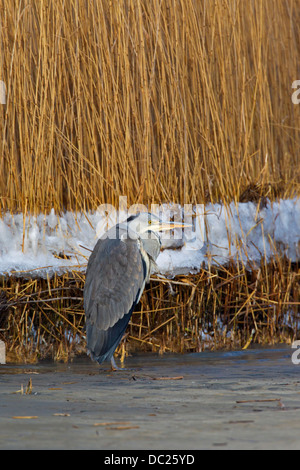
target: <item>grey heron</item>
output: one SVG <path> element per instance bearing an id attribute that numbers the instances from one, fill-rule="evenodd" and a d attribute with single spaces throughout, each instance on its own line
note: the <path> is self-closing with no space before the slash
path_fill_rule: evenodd
<path id="1" fill-rule="evenodd" d="M 185 226 L 183 223 L 169 222 L 163 222 L 156 216 L 150 213 L 143 212 L 131 216 L 124 222 L 118 224 L 110 229 L 97 242 L 88 262 L 84 291 L 84 307 L 86 318 L 86 328 L 87 350 L 92 359 L 101 364 L 104 360 L 111 360 L 113 370 L 117 369 L 113 355 L 122 338 L 134 309 L 140 299 L 146 284 L 149 280 L 151 272 L 156 265 L 155 261 L 160 253 L 161 243 L 159 232 Z"/>

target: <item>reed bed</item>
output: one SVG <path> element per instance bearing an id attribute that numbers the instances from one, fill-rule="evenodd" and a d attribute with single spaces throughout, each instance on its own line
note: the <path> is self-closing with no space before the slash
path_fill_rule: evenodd
<path id="1" fill-rule="evenodd" d="M 198 274 L 187 276 L 179 276 L 172 280 L 166 281 L 153 277 L 133 315 L 125 336 L 117 352 L 122 357 L 135 351 L 171 352 L 180 353 L 219 349 L 246 348 L 252 343 L 267 345 L 281 342 L 290 343 L 296 339 L 300 339 L 299 309 L 300 301 L 299 267 L 286 259 L 275 259 L 269 264 L 262 263 L 256 270 L 247 271 L 244 266 L 229 265 L 225 267 L 202 269 Z M 43 279 L 26 280 L 2 277 L 0 307 L 0 339 L 5 340 L 8 360 L 30 362 L 49 357 L 59 360 L 69 360 L 76 356 L 86 353 L 82 291 L 84 284 L 84 277 L 81 273 L 75 272 L 47 280 Z"/>
<path id="2" fill-rule="evenodd" d="M 293 82 L 300 78 L 300 0 L 150 0 L 67 0 L 3 0 L 0 5 L 0 78 L 6 85 L 6 104 L 0 104 L 0 211 L 21 212 L 25 215 L 70 210 L 84 212 L 106 202 L 117 206 L 120 196 L 127 196 L 128 205 L 169 202 L 195 204 L 219 201 L 225 202 L 255 200 L 259 205 L 263 200 L 299 196 L 300 105 L 292 103 Z M 132 319 L 126 342 L 121 345 L 119 353 L 129 353 L 135 349 L 181 352 L 223 347 L 247 347 L 251 342 L 266 343 L 292 340 L 298 336 L 299 292 L 299 267 L 278 254 L 268 265 L 263 258 L 260 267 L 249 272 L 244 266 L 228 266 L 201 270 L 198 274 L 177 278 L 169 284 L 158 280 L 152 281 Z M 0 305 L 0 338 L 6 341 L 8 354 L 28 360 L 51 356 L 57 359 L 66 359 L 85 350 L 82 293 L 85 277 L 76 271 L 49 279 L 27 279 L 8 277 L 1 280 Z"/>
<path id="3" fill-rule="evenodd" d="M 259 187 L 270 183 L 281 197 L 299 194 L 300 107 L 292 103 L 292 83 L 300 77 L 300 6 L 298 0 L 244 1 L 232 0 L 204 1 L 194 0 L 121 0 L 116 2 L 88 0 L 42 0 L 2 0 L 0 7 L 0 79 L 6 83 L 8 104 L 0 106 L 0 192 L 2 209 L 34 213 L 55 210 L 85 210 L 106 203 L 116 204 L 120 195 L 127 196 L 129 204 L 167 202 L 196 204 L 211 200 L 229 201 L 238 200 L 250 183 Z"/>

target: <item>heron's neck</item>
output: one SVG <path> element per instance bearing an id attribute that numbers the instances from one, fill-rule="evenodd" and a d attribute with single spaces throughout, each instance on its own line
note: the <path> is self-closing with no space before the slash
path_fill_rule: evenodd
<path id="1" fill-rule="evenodd" d="M 160 252 L 161 246 L 161 241 L 159 235 L 155 232 L 144 232 L 146 233 L 140 235 L 140 238 L 142 242 L 143 246 L 144 249 L 149 256 L 152 260 L 156 260 Z"/>

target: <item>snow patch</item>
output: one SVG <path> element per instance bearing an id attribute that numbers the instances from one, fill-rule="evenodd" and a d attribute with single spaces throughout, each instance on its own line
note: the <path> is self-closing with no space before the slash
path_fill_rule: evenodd
<path id="1" fill-rule="evenodd" d="M 186 229 L 183 234 L 181 229 L 175 229 L 173 237 L 166 233 L 162 241 L 163 249 L 157 260 L 158 269 L 162 274 L 170 276 L 198 271 L 203 264 L 225 264 L 230 261 L 243 263 L 251 268 L 265 256 L 268 261 L 276 252 L 287 257 L 294 261 L 298 261 L 300 248 L 300 200 L 296 198 L 274 202 L 268 201 L 265 207 L 258 209 L 257 205 L 251 202 L 226 205 L 217 204 L 198 205 L 188 210 L 177 205 L 167 204 L 155 207 L 153 213 L 159 213 L 166 221 L 172 216 L 177 220 L 192 222 L 192 228 Z M 36 276 L 43 277 L 64 273 L 73 269 L 85 271 L 90 252 L 101 235 L 116 223 L 116 214 L 121 222 L 126 219 L 127 213 L 123 211 L 108 214 L 103 211 L 98 211 L 83 213 L 67 212 L 57 215 L 53 208 L 49 215 L 41 214 L 36 216 L 5 213 L 0 220 L 0 275 Z"/>

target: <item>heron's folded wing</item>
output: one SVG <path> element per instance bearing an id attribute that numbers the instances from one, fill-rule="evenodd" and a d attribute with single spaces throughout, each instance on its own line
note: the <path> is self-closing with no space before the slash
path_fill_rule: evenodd
<path id="1" fill-rule="evenodd" d="M 140 251 L 138 241 L 129 238 L 124 240 L 107 238 L 98 240 L 88 262 L 84 292 L 84 305 L 87 321 L 95 325 L 102 330 L 106 330 L 118 322 L 124 315 L 128 313 L 144 288 L 147 268 Z"/>

